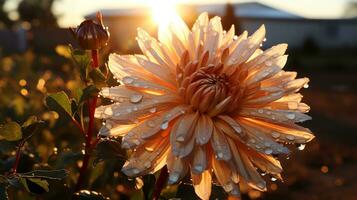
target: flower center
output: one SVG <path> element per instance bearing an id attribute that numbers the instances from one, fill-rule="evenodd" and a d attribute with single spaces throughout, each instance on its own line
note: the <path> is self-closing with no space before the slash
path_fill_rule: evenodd
<path id="1" fill-rule="evenodd" d="M 212 70 L 207 70 L 207 68 L 203 68 L 192 74 L 190 83 L 187 88 L 186 92 L 185 97 L 187 103 L 193 106 L 193 108 L 198 110 L 202 113 L 208 112 L 212 109 L 219 103 L 229 96 L 229 85 L 225 74 L 220 74 L 210 71 Z M 214 66 L 208 67 L 214 69 Z"/>

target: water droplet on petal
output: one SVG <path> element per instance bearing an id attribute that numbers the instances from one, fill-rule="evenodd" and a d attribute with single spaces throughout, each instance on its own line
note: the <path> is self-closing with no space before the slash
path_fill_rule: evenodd
<path id="1" fill-rule="evenodd" d="M 280 137 L 280 133 L 276 132 L 272 132 L 271 134 L 273 138 L 279 138 Z"/>
<path id="2" fill-rule="evenodd" d="M 163 130 L 167 129 L 169 124 L 168 121 L 164 121 L 161 125 L 162 126 L 160 126 L 162 130 Z"/>
<path id="3" fill-rule="evenodd" d="M 272 154 L 273 150 L 269 148 L 267 148 L 267 150 L 266 148 L 264 152 L 267 154 Z"/>
<path id="4" fill-rule="evenodd" d="M 286 116 L 287 118 L 292 120 L 296 118 L 294 117 L 296 117 L 294 113 L 290 113 L 286 114 Z"/>
<path id="5" fill-rule="evenodd" d="M 150 168 L 151 166 L 151 162 L 148 161 L 144 163 L 144 165 L 146 168 Z"/>
<path id="6" fill-rule="evenodd" d="M 285 137 L 289 140 L 294 140 L 296 138 L 292 135 L 288 135 Z"/>
<path id="7" fill-rule="evenodd" d="M 258 109 L 258 113 L 262 114 L 263 112 L 263 110 L 262 109 Z"/>
<path id="8" fill-rule="evenodd" d="M 273 177 L 271 177 L 271 181 L 273 181 L 273 182 L 277 180 L 277 178 Z"/>
<path id="9" fill-rule="evenodd" d="M 134 79 L 130 77 L 124 77 L 123 80 L 124 85 L 125 84 L 129 84 L 133 83 Z"/>
<path id="10" fill-rule="evenodd" d="M 310 86 L 307 84 L 308 83 L 304 84 L 304 86 L 302 87 L 307 88 Z"/>
<path id="11" fill-rule="evenodd" d="M 148 122 L 147 120 L 147 125 L 152 128 L 156 127 L 155 126 L 155 122 L 151 120 L 149 120 Z"/>
<path id="12" fill-rule="evenodd" d="M 143 95 L 139 94 L 133 94 L 135 95 L 131 95 L 130 100 L 131 103 L 137 103 L 141 102 L 142 98 L 143 100 Z"/>
<path id="13" fill-rule="evenodd" d="M 149 110 L 151 114 L 152 113 L 155 113 L 156 112 L 156 108 L 154 107 Z"/>
<path id="14" fill-rule="evenodd" d="M 298 146 L 298 150 L 304 150 L 304 149 L 306 145 L 305 144 L 301 144 Z"/>

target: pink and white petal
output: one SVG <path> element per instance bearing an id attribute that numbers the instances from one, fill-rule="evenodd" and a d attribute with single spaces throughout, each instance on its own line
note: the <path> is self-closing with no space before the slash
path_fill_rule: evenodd
<path id="1" fill-rule="evenodd" d="M 223 35 L 222 41 L 220 47 L 223 50 L 229 47 L 229 46 L 233 41 L 235 34 L 235 27 L 233 24 L 227 33 Z"/>
<path id="2" fill-rule="evenodd" d="M 231 159 L 232 155 L 228 144 L 226 135 L 221 131 L 219 127 L 216 126 L 216 121 L 215 123 L 215 128 L 214 128 L 211 140 L 211 144 L 212 148 L 213 149 L 216 156 L 216 159 L 220 160 L 224 160 L 227 161 Z"/>
<path id="3" fill-rule="evenodd" d="M 212 122 L 211 118 L 205 115 L 201 115 L 201 116 L 198 121 L 195 131 L 196 143 L 200 145 L 203 145 L 207 143 L 211 138 L 213 132 L 214 126 L 213 122 Z"/>
<path id="4" fill-rule="evenodd" d="M 157 112 L 169 109 L 178 104 L 178 100 L 174 97 L 169 95 L 156 96 L 158 97 L 152 99 L 150 98 L 146 98 L 142 95 L 138 95 L 136 96 L 132 96 L 129 102 L 117 103 L 111 105 L 101 106 L 98 107 L 95 112 L 95 117 L 102 119 L 113 119 L 119 121 L 123 123 L 129 123 L 136 122 L 142 118 L 146 117 L 154 112 Z"/>
<path id="5" fill-rule="evenodd" d="M 238 119 L 241 123 L 245 123 L 250 125 L 249 126 L 253 127 L 266 135 L 270 136 L 276 140 L 288 143 L 293 143 L 304 144 L 310 141 L 314 138 L 314 136 L 310 130 L 292 123 L 272 123 L 260 120 L 249 118 L 244 118 L 242 117 Z"/>
<path id="6" fill-rule="evenodd" d="M 206 146 L 196 146 L 196 148 L 194 150 L 192 164 L 191 168 L 191 172 L 195 174 L 200 174 L 207 169 L 208 165 L 208 161 L 206 149 Z"/>
<path id="7" fill-rule="evenodd" d="M 134 124 L 120 124 L 120 122 L 116 122 L 115 120 L 107 120 L 104 125 L 100 129 L 98 134 L 101 136 L 108 137 L 120 137 L 125 135 L 132 129 L 136 126 L 138 125 Z"/>
<path id="8" fill-rule="evenodd" d="M 309 120 L 311 120 L 311 117 L 298 111 L 292 110 L 281 110 L 262 108 L 244 108 L 240 110 L 239 115 L 244 117 L 248 117 L 262 120 L 270 122 L 289 122 L 294 123 L 303 122 Z"/>
<path id="9" fill-rule="evenodd" d="M 195 142 L 195 138 L 193 135 L 194 129 L 196 125 L 197 124 L 192 124 L 193 128 L 185 131 L 189 132 L 187 134 L 189 137 L 186 138 L 185 142 L 181 142 L 177 140 L 177 134 L 176 136 L 177 131 L 180 127 L 180 123 L 184 117 L 185 116 L 181 116 L 176 122 L 173 126 L 170 135 L 170 139 L 172 151 L 173 155 L 178 157 L 183 158 L 189 155 L 192 151 L 194 147 Z"/>
<path id="10" fill-rule="evenodd" d="M 244 140 L 247 146 L 253 149 L 258 152 L 269 155 L 274 154 L 287 154 L 290 152 L 288 148 L 277 142 L 276 141 L 272 136 L 267 134 L 259 127 L 252 126 L 251 124 L 247 123 L 247 121 L 243 120 L 239 120 L 243 128 L 243 131 L 246 132 L 246 136 Z"/>
<path id="11" fill-rule="evenodd" d="M 191 174 L 192 181 L 193 187 L 194 185 L 195 193 L 203 200 L 208 200 L 211 194 L 212 180 L 211 172 L 208 170 L 207 170 L 202 173 L 197 175 L 198 174 Z"/>
<path id="12" fill-rule="evenodd" d="M 236 133 L 240 135 L 242 137 L 244 137 L 245 136 L 239 123 L 235 120 L 229 116 L 227 115 L 219 115 L 218 118 L 224 121 L 234 129 Z"/>
<path id="13" fill-rule="evenodd" d="M 235 189 L 236 184 L 232 181 L 232 165 L 226 161 L 222 160 L 219 160 L 212 156 L 212 168 L 216 178 L 217 178 L 218 182 L 223 188 L 226 192 L 230 193 L 231 192 Z"/>
<path id="14" fill-rule="evenodd" d="M 198 119 L 199 119 L 199 113 L 197 112 L 193 113 L 191 113 L 183 115 L 176 123 L 172 130 L 171 134 L 175 134 L 176 138 L 175 138 L 177 142 L 186 142 L 192 138 L 193 136 L 194 131 L 196 127 Z"/>
<path id="15" fill-rule="evenodd" d="M 207 28 L 205 40 L 203 44 L 203 52 L 209 52 L 210 57 L 208 60 L 209 63 L 213 62 L 214 56 L 215 55 L 222 40 L 222 33 L 223 31 L 220 17 L 216 16 L 210 20 Z"/>
<path id="16" fill-rule="evenodd" d="M 135 152 L 133 152 L 133 153 L 129 159 L 124 165 L 122 169 L 123 173 L 124 173 L 128 176 L 132 177 L 147 174 L 148 172 L 155 171 L 153 168 L 158 167 L 154 165 L 162 162 L 160 161 L 167 156 L 169 145 L 168 141 L 160 138 L 156 139 L 149 142 L 153 144 L 156 146 L 155 151 L 151 151 L 146 148 L 145 146 L 141 146 L 137 148 Z"/>
<path id="17" fill-rule="evenodd" d="M 191 59 L 194 60 L 198 59 L 199 57 L 199 46 L 203 43 L 204 43 L 205 34 L 209 21 L 208 14 L 205 12 L 204 11 L 198 18 L 194 24 L 192 29 L 192 33 L 189 45 Z"/>
<path id="18" fill-rule="evenodd" d="M 229 56 L 227 60 L 226 65 L 238 65 L 248 60 L 257 49 L 259 48 L 265 37 L 265 27 L 263 24 L 256 32 L 245 40 L 242 41 L 232 52 Z"/>
<path id="19" fill-rule="evenodd" d="M 229 137 L 228 140 L 233 156 L 233 160 L 236 166 L 241 177 L 252 187 L 256 189 L 261 191 L 265 191 L 266 189 L 266 184 L 265 182 L 257 172 L 252 163 L 249 159 L 244 150 L 238 150 L 237 144 L 231 139 Z"/>
<path id="20" fill-rule="evenodd" d="M 120 86 L 110 87 L 106 87 L 102 88 L 98 95 L 100 95 L 105 98 L 108 98 L 117 102 L 121 103 L 125 102 L 129 102 L 131 97 L 139 95 L 143 96 L 143 98 L 155 98 L 157 95 L 150 94 L 136 90 L 133 88 L 128 87 L 123 85 L 118 85 Z"/>
<path id="21" fill-rule="evenodd" d="M 271 174 L 278 175 L 283 171 L 282 167 L 279 161 L 272 156 L 264 154 L 258 153 L 255 154 L 249 157 L 255 166 L 256 166 L 263 171 Z"/>
<path id="22" fill-rule="evenodd" d="M 169 54 L 171 52 L 167 52 L 162 48 L 162 44 L 158 42 L 155 38 L 151 37 L 147 32 L 140 28 L 138 28 L 138 34 L 137 38 L 139 46 L 146 57 L 151 61 L 169 70 L 171 69 L 172 70 L 175 63 L 171 58 Z"/>
<path id="23" fill-rule="evenodd" d="M 253 68 L 260 65 L 273 58 L 275 58 L 284 55 L 284 54 L 286 51 L 288 45 L 286 44 L 279 44 L 275 46 L 274 46 L 269 49 L 264 51 L 264 52 L 248 62 L 244 64 L 244 67 L 249 68 Z"/>
<path id="24" fill-rule="evenodd" d="M 172 151 L 169 151 L 169 153 L 167 157 L 167 166 L 169 174 L 168 183 L 169 184 L 174 184 L 181 180 L 187 173 L 189 168 L 189 164 L 187 160 L 184 158 L 177 157 L 172 154 Z"/>

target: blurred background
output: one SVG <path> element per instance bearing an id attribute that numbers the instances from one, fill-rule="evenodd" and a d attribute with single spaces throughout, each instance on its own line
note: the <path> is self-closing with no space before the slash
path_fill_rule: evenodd
<path id="1" fill-rule="evenodd" d="M 330 199 L 356 199 L 357 183 L 357 17 L 357 1 L 347 0 L 259 0 L 255 1 L 237 0 L 165 0 L 7 0 L 0 0 L 0 121 L 12 120 L 22 121 L 30 115 L 37 115 L 48 122 L 50 126 L 32 142 L 36 160 L 42 164 L 49 163 L 54 155 L 73 159 L 72 167 L 76 170 L 81 163 L 75 162 L 76 151 L 81 148 L 81 137 L 77 130 L 59 117 L 57 113 L 48 111 L 43 102 L 46 94 L 63 90 L 73 94 L 79 84 L 78 73 L 63 50 L 63 45 L 77 45 L 67 28 L 77 26 L 84 18 L 94 18 L 97 11 L 102 11 L 105 25 L 109 27 L 111 38 L 101 57 L 104 63 L 109 52 L 115 52 L 123 54 L 132 53 L 140 53 L 135 40 L 137 27 L 142 27 L 153 35 L 156 34 L 158 24 L 165 24 L 174 13 L 180 14 L 190 27 L 198 15 L 205 10 L 211 16 L 221 16 L 224 28 L 228 29 L 231 24 L 235 24 L 236 34 L 246 30 L 251 34 L 263 23 L 267 29 L 267 40 L 261 48 L 265 49 L 279 43 L 289 43 L 287 70 L 297 71 L 300 77 L 305 76 L 310 78 L 310 87 L 302 91 L 306 103 L 312 107 L 310 114 L 314 119 L 303 124 L 315 133 L 316 139 L 307 145 L 304 151 L 294 150 L 289 160 L 282 159 L 284 183 L 268 181 L 268 193 L 263 193 L 252 190 L 243 195 L 243 199 L 305 199 L 309 200 Z M 94 168 L 88 187 L 99 191 L 113 199 L 139 199 L 133 187 L 129 187 L 120 173 L 121 162 L 114 161 L 108 164 Z M 177 198 L 188 199 L 197 199 L 190 184 L 182 184 L 173 190 Z M 67 188 L 60 188 L 45 196 L 50 199 Z M 23 193 L 22 199 L 36 199 Z M 1 155 L 1 159 L 6 159 L 6 155 Z M 222 192 L 217 189 L 216 193 Z"/>

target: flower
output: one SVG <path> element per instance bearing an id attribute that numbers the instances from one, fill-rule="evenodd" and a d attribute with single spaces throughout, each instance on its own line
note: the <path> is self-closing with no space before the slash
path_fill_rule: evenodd
<path id="1" fill-rule="evenodd" d="M 112 54 L 109 59 L 109 68 L 122 85 L 101 90 L 100 94 L 104 97 L 112 99 L 115 103 L 97 108 L 96 117 L 107 121 L 100 131 L 101 135 L 113 137 L 122 136 L 122 147 L 133 150 L 131 156 L 122 169 L 127 176 L 137 176 L 155 172 L 167 165 L 169 173 L 169 185 L 177 182 L 190 173 L 196 194 L 203 199 L 208 199 L 211 192 L 212 179 L 214 179 L 231 195 L 240 196 L 239 183 L 246 184 L 255 189 L 265 191 L 267 185 L 255 168 L 257 168 L 275 178 L 281 179 L 282 168 L 279 161 L 274 156 L 280 154 L 289 154 L 289 149 L 283 144 L 304 144 L 314 138 L 310 130 L 295 124 L 310 119 L 305 113 L 309 111 L 309 106 L 301 102 L 302 96 L 297 91 L 308 84 L 309 78 L 296 79 L 296 72 L 282 71 L 287 59 L 285 52 L 288 45 L 280 44 L 264 51 L 259 48 L 265 39 L 265 27 L 261 26 L 254 34 L 248 37 L 246 31 L 237 37 L 234 32 L 234 26 L 227 32 L 223 31 L 219 16 L 209 20 L 207 13 L 202 13 L 191 30 L 179 19 L 165 30 L 159 29 L 159 40 L 152 38 L 143 29 L 138 29 L 137 41 L 144 55 L 121 55 Z"/>
<path id="2" fill-rule="evenodd" d="M 81 23 L 77 28 L 70 28 L 71 31 L 74 36 L 78 42 L 80 46 L 84 49 L 92 50 L 96 50 L 101 48 L 106 45 L 108 40 L 109 40 L 109 33 L 108 28 L 103 25 L 102 16 L 98 11 L 96 18 L 97 16 L 97 21 L 91 20 L 86 20 Z"/>

